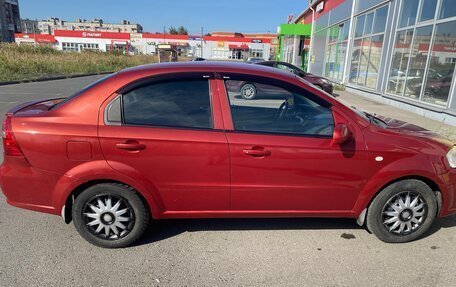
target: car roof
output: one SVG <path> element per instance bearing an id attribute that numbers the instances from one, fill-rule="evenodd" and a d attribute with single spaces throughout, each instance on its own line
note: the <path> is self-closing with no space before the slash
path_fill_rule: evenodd
<path id="1" fill-rule="evenodd" d="M 216 61 L 188 61 L 186 62 L 178 62 L 162 63 L 148 64 L 125 69 L 119 72 L 119 74 L 130 73 L 142 73 L 159 74 L 166 71 L 177 72 L 190 72 L 194 71 L 207 72 L 228 72 L 254 74 L 269 74 L 269 76 L 277 75 L 292 78 L 295 76 L 283 70 L 273 68 L 268 66 L 256 65 L 240 62 Z"/>

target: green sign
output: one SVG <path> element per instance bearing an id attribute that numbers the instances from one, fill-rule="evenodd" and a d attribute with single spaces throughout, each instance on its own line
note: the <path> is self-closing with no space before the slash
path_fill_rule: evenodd
<path id="1" fill-rule="evenodd" d="M 311 24 L 281 24 L 278 28 L 278 34 L 281 35 L 287 35 L 306 36 L 310 36 L 311 34 Z"/>

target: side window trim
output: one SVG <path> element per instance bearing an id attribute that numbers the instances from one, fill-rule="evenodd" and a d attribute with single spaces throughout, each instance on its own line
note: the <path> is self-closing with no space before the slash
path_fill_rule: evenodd
<path id="1" fill-rule="evenodd" d="M 166 74 L 163 76 L 153 77 L 149 77 L 146 79 L 141 79 L 133 83 L 134 85 L 130 84 L 120 89 L 123 93 L 112 99 L 105 109 L 104 114 L 104 120 L 106 125 L 129 126 L 160 128 L 188 129 L 195 130 L 214 130 L 214 112 L 212 92 L 211 86 L 213 85 L 212 81 L 214 78 L 214 73 L 198 73 L 197 77 L 193 72 L 192 74 L 186 73 L 182 73 L 179 75 L 185 74 L 183 79 L 181 78 L 177 78 L 176 74 Z M 134 90 L 145 86 L 168 82 L 172 82 L 176 77 L 178 81 L 207 81 L 207 93 L 210 113 L 209 116 L 209 127 L 198 127 L 175 125 L 145 124 L 125 123 L 125 113 L 123 96 L 128 93 Z M 109 120 L 109 114 L 110 110 L 119 98 L 121 117 L 120 122 Z"/>
<path id="2" fill-rule="evenodd" d="M 295 132 L 267 131 L 244 130 L 236 128 L 235 118 L 233 114 L 233 105 L 231 101 L 227 84 L 227 81 L 231 81 L 252 82 L 258 84 L 264 84 L 264 80 L 271 80 L 267 77 L 236 74 L 221 74 L 223 84 L 226 96 L 226 99 L 231 117 L 232 125 L 232 129 L 225 131 L 231 133 L 256 134 L 260 134 L 276 136 L 281 136 L 304 137 L 310 138 L 331 139 L 333 138 L 333 134 L 335 121 L 335 116 L 332 108 L 332 104 L 315 95 L 310 97 L 306 95 L 306 91 L 309 95 L 313 95 L 311 92 L 297 85 L 280 80 L 274 80 L 274 83 L 280 83 L 275 85 L 268 82 L 267 84 L 283 89 L 292 95 L 302 97 L 315 103 L 326 110 L 332 119 L 332 130 L 331 134 L 311 134 Z M 290 89 L 285 86 L 294 87 Z M 316 98 L 319 100 L 314 100 Z"/>
<path id="3" fill-rule="evenodd" d="M 115 98 L 111 100 L 109 104 L 106 107 L 104 113 L 104 121 L 105 125 L 120 126 L 122 125 L 122 120 L 123 116 L 122 105 L 121 100 L 122 102 L 122 95 L 118 94 Z M 120 105 L 117 107 L 119 110 L 119 119 L 117 120 L 113 120 L 110 116 L 111 112 L 115 105 Z"/>
<path id="4" fill-rule="evenodd" d="M 332 107 L 331 103 L 314 94 L 306 89 L 295 84 L 289 83 L 283 80 L 270 78 L 262 76 L 253 75 L 238 73 L 220 73 L 221 79 L 226 80 L 238 81 L 251 82 L 260 82 L 266 80 L 273 85 L 276 84 L 277 87 L 282 88 L 290 92 L 296 91 L 294 92 L 302 95 L 302 92 L 306 92 L 310 95 L 304 95 L 309 99 L 322 106 L 328 108 L 328 109 Z M 228 91 L 226 91 L 226 92 L 228 96 Z"/>

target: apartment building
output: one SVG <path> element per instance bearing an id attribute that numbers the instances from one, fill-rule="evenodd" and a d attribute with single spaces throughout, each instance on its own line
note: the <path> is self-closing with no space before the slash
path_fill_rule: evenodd
<path id="1" fill-rule="evenodd" d="M 63 30 L 86 31 L 113 32 L 128 33 L 143 33 L 143 28 L 140 24 L 132 23 L 127 20 L 123 20 L 119 23 L 106 23 L 101 19 L 86 20 L 84 19 L 76 19 L 76 21 L 68 21 L 59 19 L 59 18 L 52 17 L 47 19 L 38 21 L 37 26 L 40 34 L 54 34 L 54 30 Z"/>
<path id="2" fill-rule="evenodd" d="M 18 0 L 0 0 L 0 42 L 14 42 L 14 34 L 21 31 L 19 7 Z"/>

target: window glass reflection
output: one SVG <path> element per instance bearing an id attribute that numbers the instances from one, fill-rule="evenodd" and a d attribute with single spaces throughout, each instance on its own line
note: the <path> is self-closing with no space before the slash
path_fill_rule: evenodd
<path id="1" fill-rule="evenodd" d="M 402 3 L 402 7 L 400 17 L 399 26 L 400 28 L 405 27 L 411 26 L 415 24 L 416 18 L 419 2 L 419 0 L 404 0 L 400 3 Z"/>
<path id="2" fill-rule="evenodd" d="M 421 13 L 419 21 L 424 21 L 434 19 L 435 12 L 436 10 L 437 0 L 423 0 L 422 4 Z"/>
<path id="3" fill-rule="evenodd" d="M 374 34 L 382 32 L 384 32 L 386 24 L 388 12 L 388 6 L 385 6 L 376 10 L 374 24 L 372 33 Z"/>
<path id="4" fill-rule="evenodd" d="M 454 0 L 442 0 L 441 8 L 440 10 L 439 19 L 451 17 L 456 16 L 456 1 Z"/>
<path id="5" fill-rule="evenodd" d="M 410 48 L 412 40 L 413 34 L 413 29 L 402 31 L 397 33 L 395 42 L 393 50 L 393 56 L 389 78 L 387 91 L 398 95 L 402 95 L 404 91 L 405 83 L 405 78 L 410 52 Z"/>
<path id="6" fill-rule="evenodd" d="M 368 68 L 366 78 L 366 86 L 371 88 L 375 88 L 377 83 L 379 67 L 380 65 L 381 55 L 383 43 L 383 35 L 379 35 L 377 36 L 373 36 L 371 40 L 371 46 L 369 59 L 368 64 Z"/>
<path id="7" fill-rule="evenodd" d="M 430 61 L 429 70 L 426 80 L 425 89 L 423 93 L 423 100 L 435 104 L 444 106 L 447 105 L 449 95 L 456 61 L 456 21 L 454 21 L 436 25 L 435 39 L 430 52 L 431 57 Z"/>
<path id="8" fill-rule="evenodd" d="M 409 66 L 406 77 L 406 81 L 405 86 L 406 86 L 404 95 L 415 99 L 419 99 L 420 97 L 421 88 L 428 56 L 428 52 L 431 39 L 432 31 L 432 25 L 416 28 L 416 30 L 411 53 Z"/>
<path id="9" fill-rule="evenodd" d="M 362 16 L 358 16 L 356 22 L 355 37 L 361 37 L 363 34 L 365 18 L 365 15 L 360 15 Z"/>
<path id="10" fill-rule="evenodd" d="M 366 82 L 368 69 L 368 65 L 370 61 L 370 48 L 371 40 L 369 36 L 368 38 L 364 38 L 361 42 L 360 56 L 359 73 L 357 84 L 360 85 L 364 86 Z"/>

